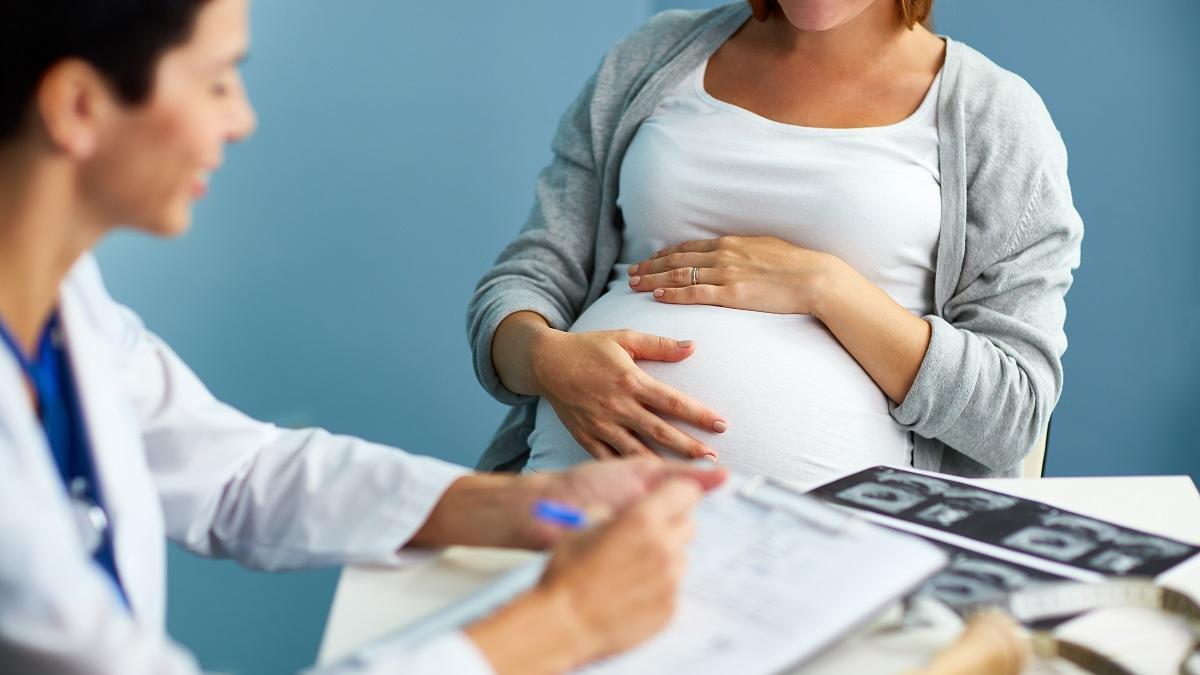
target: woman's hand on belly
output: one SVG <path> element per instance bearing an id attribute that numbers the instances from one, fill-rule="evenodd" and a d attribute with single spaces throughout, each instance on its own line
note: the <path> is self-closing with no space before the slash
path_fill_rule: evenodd
<path id="1" fill-rule="evenodd" d="M 566 333 L 547 328 L 536 341 L 532 368 L 538 394 L 548 401 L 567 430 L 588 453 L 600 460 L 623 456 L 657 456 L 641 439 L 649 439 L 686 458 L 717 457 L 715 450 L 663 419 L 669 417 L 684 421 L 706 430 L 724 432 L 727 424 L 716 412 L 651 377 L 636 365 L 635 360 L 680 361 L 694 354 L 694 344 L 627 330 Z"/>
<path id="2" fill-rule="evenodd" d="M 930 324 L 905 308 L 842 259 L 830 254 L 809 250 L 774 237 L 724 237 L 708 240 L 692 240 L 657 252 L 653 258 L 629 266 L 630 287 L 636 291 L 651 292 L 658 301 L 674 304 L 699 304 L 785 314 L 809 314 L 821 321 L 894 403 L 903 404 L 928 350 L 932 329 Z"/>
<path id="3" fill-rule="evenodd" d="M 677 304 L 702 304 L 781 314 L 813 314 L 840 261 L 833 255 L 800 247 L 778 238 L 767 236 L 745 237 L 728 236 L 717 239 L 688 241 L 659 251 L 651 259 L 631 265 L 628 270 L 630 287 L 636 291 L 651 292 L 658 301 Z"/>

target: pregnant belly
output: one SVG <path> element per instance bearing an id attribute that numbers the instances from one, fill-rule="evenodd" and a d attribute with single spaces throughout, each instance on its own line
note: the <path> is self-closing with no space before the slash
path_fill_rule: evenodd
<path id="1" fill-rule="evenodd" d="M 638 365 L 650 376 L 712 407 L 728 421 L 729 429 L 718 435 L 675 420 L 676 425 L 716 449 L 722 463 L 735 470 L 809 483 L 875 464 L 909 464 L 910 436 L 891 418 L 886 396 L 819 321 L 807 316 L 779 315 L 715 307 L 667 305 L 617 284 L 582 314 L 570 332 L 627 329 L 697 342 L 694 355 L 678 363 L 639 361 Z M 535 428 L 531 436 L 530 470 L 559 469 L 591 458 L 575 441 L 545 399 L 539 403 Z"/>

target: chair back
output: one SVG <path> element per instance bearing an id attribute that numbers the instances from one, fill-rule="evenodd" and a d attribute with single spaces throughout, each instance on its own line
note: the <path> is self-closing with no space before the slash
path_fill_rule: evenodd
<path id="1" fill-rule="evenodd" d="M 1040 478 L 1044 476 L 1045 462 L 1047 452 L 1050 424 L 1048 423 L 1046 428 L 1039 437 L 1033 448 L 1025 458 L 1022 463 L 1022 478 Z"/>

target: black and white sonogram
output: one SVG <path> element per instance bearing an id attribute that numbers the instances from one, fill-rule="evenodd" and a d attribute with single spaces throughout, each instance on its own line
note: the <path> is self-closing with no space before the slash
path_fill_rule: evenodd
<path id="1" fill-rule="evenodd" d="M 987 606 L 1000 604 L 1011 594 L 1049 584 L 1066 582 L 1068 578 L 958 547 L 939 540 L 926 539 L 947 553 L 949 561 L 946 567 L 932 577 L 918 590 L 917 594 L 935 599 L 945 604 L 961 615 L 966 616 Z M 1039 622 L 1039 627 L 1048 628 L 1067 620 L 1069 615 L 1049 621 Z"/>
<path id="2" fill-rule="evenodd" d="M 892 467 L 879 466 L 864 470 L 815 488 L 810 494 L 829 501 L 1055 562 L 1108 575 L 1156 576 L 1200 551 L 1199 547 L 1142 532 L 1036 502 L 965 483 L 950 477 L 932 476 Z"/>
<path id="3" fill-rule="evenodd" d="M 1036 526 L 1022 529 L 1002 541 L 1007 547 L 1038 556 L 1064 562 L 1070 561 L 1095 549 L 1097 544 L 1074 534 Z"/>
<path id="4" fill-rule="evenodd" d="M 918 494 L 896 486 L 886 485 L 875 483 L 861 483 L 838 493 L 838 497 L 852 504 L 874 510 L 878 510 L 892 514 L 897 514 L 923 501 L 923 497 Z"/>
<path id="5" fill-rule="evenodd" d="M 1192 547 L 1182 543 L 1155 536 L 1132 533 L 1119 533 L 1107 549 L 1088 560 L 1093 569 L 1104 573 L 1117 575 L 1126 574 L 1150 562 L 1171 560 L 1188 555 Z"/>

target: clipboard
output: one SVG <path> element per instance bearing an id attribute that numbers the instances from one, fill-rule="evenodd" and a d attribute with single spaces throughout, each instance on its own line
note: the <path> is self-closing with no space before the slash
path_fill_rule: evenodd
<path id="1" fill-rule="evenodd" d="M 946 564 L 946 555 L 928 542 L 871 524 L 859 516 L 829 506 L 786 483 L 763 476 L 748 477 L 733 474 L 724 485 L 705 497 L 696 512 L 697 533 L 689 549 L 689 566 L 682 585 L 676 616 L 662 632 L 635 648 L 585 666 L 576 672 L 594 675 L 661 673 L 769 675 L 802 663 L 872 619 L 878 613 L 919 585 Z M 384 639 L 384 644 L 417 644 L 481 618 L 537 584 L 547 558 L 539 557 L 504 574 L 475 593 Z"/>

